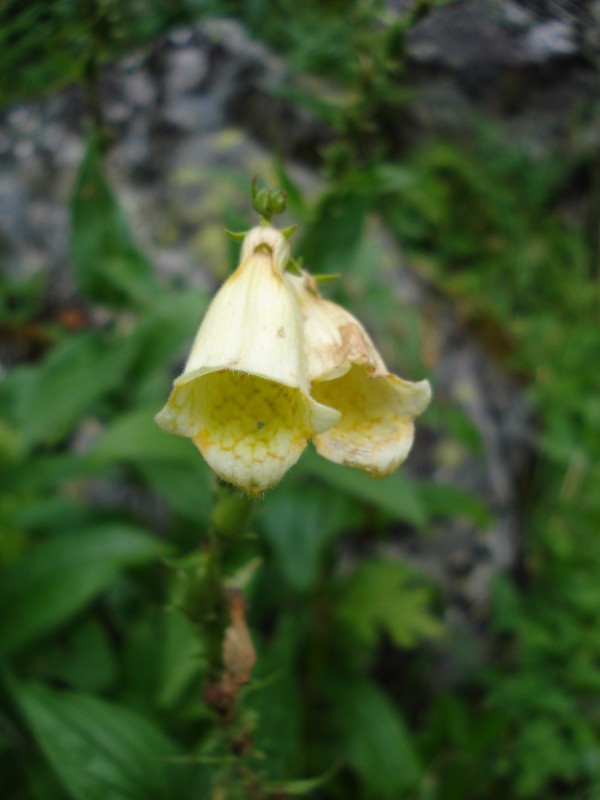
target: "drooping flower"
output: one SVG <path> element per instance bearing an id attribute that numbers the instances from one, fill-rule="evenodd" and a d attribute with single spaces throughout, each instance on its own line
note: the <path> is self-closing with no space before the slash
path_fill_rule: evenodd
<path id="1" fill-rule="evenodd" d="M 309 439 L 335 425 L 340 417 L 339 412 L 316 401 L 310 396 L 303 341 L 302 326 L 295 294 L 282 276 L 291 254 L 286 238 L 273 227 L 256 227 L 244 239 L 239 266 L 215 296 L 201 324 L 183 373 L 176 379 L 168 402 L 156 417 L 157 424 L 166 431 L 191 438 L 213 470 L 226 481 L 252 494 L 258 494 L 275 484 L 299 458 Z"/>
<path id="2" fill-rule="evenodd" d="M 285 279 L 295 292 L 302 316 L 305 349 L 312 396 L 318 401 L 339 410 L 341 417 L 338 423 L 315 436 L 314 443 L 318 452 L 331 461 L 360 469 L 375 477 L 384 477 L 393 472 L 406 457 L 412 445 L 414 433 L 413 419 L 424 411 L 431 399 L 431 388 L 426 380 L 412 383 L 390 373 L 363 326 L 345 309 L 321 296 L 314 278 L 304 271 L 301 277 L 286 275 Z"/>

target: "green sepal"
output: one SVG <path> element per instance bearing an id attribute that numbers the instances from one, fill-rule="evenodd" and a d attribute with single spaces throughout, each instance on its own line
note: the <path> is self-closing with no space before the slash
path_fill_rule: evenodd
<path id="1" fill-rule="evenodd" d="M 252 581 L 258 570 L 263 565 L 263 559 L 259 556 L 255 556 L 240 567 L 233 573 L 227 576 L 224 581 L 225 589 L 232 590 L 246 591 Z"/>
<path id="2" fill-rule="evenodd" d="M 295 233 L 298 229 L 299 225 L 295 224 L 281 230 L 281 234 L 287 239 L 289 240 Z"/>
<path id="3" fill-rule="evenodd" d="M 290 796 L 299 796 L 311 793 L 326 784 L 339 770 L 341 766 L 339 763 L 334 763 L 326 772 L 319 776 L 312 778 L 293 780 L 278 783 L 267 786 L 267 791 L 271 794 Z"/>
<path id="4" fill-rule="evenodd" d="M 298 276 L 302 276 L 302 269 L 301 267 L 302 263 L 301 259 L 296 260 L 292 258 L 290 258 L 286 265 L 284 270 Z"/>
<path id="5" fill-rule="evenodd" d="M 236 232 L 231 231 L 225 228 L 225 233 L 228 237 L 234 241 L 238 242 L 242 242 L 247 235 L 248 231 Z"/>
<path id="6" fill-rule="evenodd" d="M 341 273 L 331 273 L 327 274 L 312 275 L 318 285 L 324 285 L 332 283 L 341 278 Z"/>

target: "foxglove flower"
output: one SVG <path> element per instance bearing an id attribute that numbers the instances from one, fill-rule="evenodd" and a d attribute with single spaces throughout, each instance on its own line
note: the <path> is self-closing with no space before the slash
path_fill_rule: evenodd
<path id="1" fill-rule="evenodd" d="M 295 292 L 303 319 L 304 344 L 312 396 L 318 401 L 339 411 L 342 416 L 337 424 L 315 436 L 314 443 L 318 452 L 331 461 L 360 469 L 375 477 L 384 477 L 394 471 L 407 456 L 412 444 L 414 433 L 413 419 L 424 411 L 432 397 L 428 381 L 412 383 L 390 373 L 363 326 L 344 308 L 323 298 L 313 277 L 304 271 L 301 277 L 286 275 L 285 279 Z"/>
<path id="2" fill-rule="evenodd" d="M 310 396 L 301 321 L 296 295 L 282 275 L 291 255 L 286 238 L 273 227 L 256 227 L 244 239 L 239 266 L 216 294 L 202 322 L 183 373 L 176 379 L 168 402 L 156 418 L 157 424 L 166 431 L 191 438 L 213 470 L 226 481 L 251 494 L 259 494 L 277 482 L 299 458 L 309 439 L 336 424 L 341 413 L 318 402 Z"/>

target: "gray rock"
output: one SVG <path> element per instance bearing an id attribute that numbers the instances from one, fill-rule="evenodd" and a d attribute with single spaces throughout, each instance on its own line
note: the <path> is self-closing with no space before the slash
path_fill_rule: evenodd
<path id="1" fill-rule="evenodd" d="M 472 119 L 482 115 L 505 127 L 509 136 L 535 150 L 554 144 L 567 134 L 574 118 L 593 125 L 593 107 L 596 102 L 599 48 L 593 44 L 599 38 L 600 20 L 591 3 L 546 2 L 530 0 L 459 0 L 440 7 L 414 26 L 408 36 L 408 51 L 410 82 L 416 88 L 413 112 L 418 122 L 419 134 L 429 131 L 460 134 Z"/>

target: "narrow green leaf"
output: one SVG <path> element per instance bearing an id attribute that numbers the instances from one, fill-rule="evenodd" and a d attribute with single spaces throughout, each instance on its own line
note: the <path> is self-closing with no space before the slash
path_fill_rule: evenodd
<path id="1" fill-rule="evenodd" d="M 282 158 L 278 157 L 275 163 L 275 171 L 277 178 L 277 182 L 286 192 L 289 210 L 297 217 L 304 218 L 307 216 L 307 207 L 299 187 L 287 170 Z"/>
<path id="2" fill-rule="evenodd" d="M 252 683 L 244 702 L 246 706 L 254 711 L 258 720 L 255 735 L 255 746 L 265 757 L 264 765 L 267 773 L 274 780 L 284 779 L 291 774 L 302 747 L 301 743 L 303 706 L 301 689 L 297 675 L 296 662 L 301 652 L 303 631 L 294 614 L 284 614 L 280 618 L 270 646 L 258 661 Z"/>
<path id="3" fill-rule="evenodd" d="M 209 296 L 204 290 L 188 288 L 181 291 L 171 291 L 157 298 L 150 309 L 146 312 L 130 335 L 131 345 L 135 355 L 134 364 L 134 378 L 138 379 L 141 373 L 151 372 L 160 367 L 164 369 L 177 351 L 189 348 L 209 301 Z"/>
<path id="4" fill-rule="evenodd" d="M 169 461 L 188 462 L 200 458 L 197 450 L 184 438 L 166 434 L 154 423 L 154 416 L 159 410 L 154 406 L 150 408 L 139 408 L 118 417 L 108 426 L 96 442 L 89 456 L 92 460 L 107 463 L 122 461 L 128 462 Z"/>
<path id="5" fill-rule="evenodd" d="M 159 543 L 143 531 L 129 526 L 114 524 L 63 534 L 41 544 L 5 571 L 0 587 L 0 607 L 11 611 L 0 616 L 0 653 L 6 655 L 22 648 L 67 620 L 110 583 L 119 569 L 155 560 L 161 551 Z"/>
<path id="6" fill-rule="evenodd" d="M 97 471 L 98 467 L 93 465 L 82 455 L 71 453 L 62 453 L 60 454 L 40 455 L 27 460 L 7 474 L 0 477 L 0 482 L 3 491 L 27 491 L 31 492 L 49 489 L 54 490 L 64 480 L 82 478 Z"/>
<path id="7" fill-rule="evenodd" d="M 329 691 L 333 709 L 332 713 L 342 745 L 341 755 L 357 773 L 365 787 L 364 797 L 397 800 L 408 790 L 414 789 L 421 775 L 421 767 L 408 729 L 400 712 L 379 688 L 368 679 L 357 677 L 353 680 L 332 680 Z"/>
<path id="8" fill-rule="evenodd" d="M 69 795 L 76 800 L 166 800 L 178 796 L 177 768 L 167 761 L 179 754 L 176 747 L 150 720 L 121 706 L 103 701 L 86 694 L 53 691 L 41 685 L 11 683 L 12 691 L 41 749 Z"/>
<path id="9" fill-rule="evenodd" d="M 58 779 L 53 771 L 42 756 L 32 757 L 32 754 L 28 752 L 26 756 L 22 759 L 21 769 L 22 773 L 25 777 L 27 786 L 33 800 L 64 800 L 65 796 L 64 790 L 61 783 Z M 10 796 L 10 800 L 14 800 L 13 796 Z"/>
<path id="10" fill-rule="evenodd" d="M 19 497 L 15 497 L 11 508 L 0 512 L 2 523 L 24 530 L 45 532 L 69 527 L 85 525 L 90 516 L 90 511 L 82 504 L 58 495 L 33 497 L 29 493 L 25 493 Z"/>
<path id="11" fill-rule="evenodd" d="M 387 478 L 375 479 L 360 471 L 330 462 L 309 451 L 303 458 L 301 465 L 305 470 L 350 495 L 365 502 L 373 504 L 394 517 L 422 528 L 426 521 L 426 514 L 421 502 L 418 487 L 411 479 L 402 472 L 398 472 Z"/>
<path id="12" fill-rule="evenodd" d="M 297 493 L 279 492 L 267 497 L 260 516 L 261 528 L 274 553 L 278 565 L 289 585 L 298 590 L 306 590 L 312 587 L 317 579 L 320 565 L 327 547 L 335 536 L 360 524 L 362 515 L 360 507 L 342 494 L 333 494 L 325 487 L 316 486 L 302 488 L 302 500 L 299 504 Z"/>
<path id="13" fill-rule="evenodd" d="M 30 447 L 42 441 L 52 440 L 64 435 L 72 424 L 97 401 L 122 383 L 131 359 L 128 350 L 103 340 L 95 333 L 86 333 L 65 341 L 55 347 L 40 365 L 26 369 L 28 380 L 21 385 L 17 403 L 18 420 L 26 446 Z"/>
<path id="14" fill-rule="evenodd" d="M 144 464 L 136 464 L 136 468 L 150 486 L 168 502 L 173 511 L 191 520 L 205 523 L 209 516 L 212 508 L 212 497 L 210 481 L 211 477 L 208 467 L 199 454 L 195 452 L 191 442 L 185 442 L 191 450 L 192 459 L 177 461 L 149 461 Z"/>
<path id="15" fill-rule="evenodd" d="M 87 151 L 79 171 L 71 200 L 71 255 L 74 271 L 83 291 L 93 300 L 118 306 L 145 304 L 156 292 L 157 286 L 155 282 L 151 265 L 135 244 L 119 205 L 105 174 L 100 146 L 97 137 L 91 137 L 88 142 Z"/>
<path id="16" fill-rule="evenodd" d="M 339 768 L 338 765 L 334 765 L 321 775 L 313 778 L 292 780 L 282 782 L 271 786 L 267 786 L 267 790 L 274 794 L 281 794 L 285 796 L 299 796 L 311 793 L 317 789 L 322 787 L 332 778 Z"/>
<path id="17" fill-rule="evenodd" d="M 269 91 L 306 108 L 330 126 L 336 128 L 342 125 L 348 103 L 348 97 L 341 94 L 335 97 L 325 98 L 319 93 L 294 85 L 279 83 L 270 86 Z M 287 185 L 283 185 L 287 190 Z"/>
<path id="18" fill-rule="evenodd" d="M 158 701 L 163 708 L 170 708 L 175 705 L 192 681 L 198 681 L 202 666 L 201 659 L 201 641 L 197 631 L 183 614 L 175 609 L 170 609 L 163 614 L 164 634 L 164 641 L 161 683 Z"/>
<path id="19" fill-rule="evenodd" d="M 55 639 L 45 648 L 43 657 L 39 661 L 36 677 L 85 691 L 100 691 L 106 688 L 114 678 L 117 670 L 117 657 L 101 624 L 92 618 L 84 617 L 80 625 L 75 626 L 74 630 L 69 629 L 66 636 Z"/>
<path id="20" fill-rule="evenodd" d="M 88 461 L 98 467 L 116 462 L 122 462 L 132 465 L 156 491 L 162 495 L 176 512 L 194 520 L 205 520 L 212 506 L 209 470 L 198 451 L 188 439 L 168 434 L 159 429 L 154 420 L 157 407 L 138 409 L 122 416 L 113 422 L 99 439 L 90 453 Z"/>
<path id="21" fill-rule="evenodd" d="M 482 528 L 487 528 L 491 524 L 492 515 L 489 509 L 473 495 L 453 485 L 431 482 L 421 482 L 418 488 L 422 503 L 427 510 L 429 517 L 433 518 L 438 517 L 465 518 Z"/>
<path id="22" fill-rule="evenodd" d="M 371 209 L 373 200 L 367 193 L 360 193 L 345 187 L 341 187 L 333 190 L 326 191 L 320 199 L 314 215 L 316 221 L 306 229 L 298 250 L 302 254 L 309 269 L 318 272 L 346 274 L 358 251 L 368 213 Z"/>

